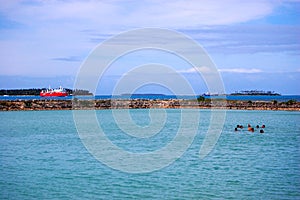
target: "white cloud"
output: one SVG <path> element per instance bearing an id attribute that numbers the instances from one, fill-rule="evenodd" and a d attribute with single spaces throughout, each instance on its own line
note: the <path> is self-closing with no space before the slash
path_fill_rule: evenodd
<path id="1" fill-rule="evenodd" d="M 15 74 L 30 75 L 34 73 L 38 75 L 46 74 L 54 74 L 58 72 L 64 74 L 74 74 L 80 65 L 80 61 L 83 60 L 94 47 L 95 43 L 89 42 L 93 39 L 98 42 L 102 41 L 110 35 L 133 28 L 144 27 L 160 27 L 165 28 L 188 29 L 192 28 L 196 30 L 213 25 L 230 25 L 245 22 L 264 17 L 270 14 L 281 1 L 275 0 L 254 0 L 250 1 L 232 0 L 192 0 L 188 1 L 182 0 L 165 1 L 155 0 L 132 1 L 130 0 L 106 0 L 102 1 L 92 0 L 87 1 L 83 0 L 70 0 L 66 1 L 54 0 L 49 1 L 37 0 L 28 1 L 14 0 L 9 1 L 5 0 L 0 0 L 1 25 L 6 23 L 10 24 L 14 22 L 14 26 L 9 27 L 9 25 L 0 27 L 0 48 L 6 51 L 0 56 L 1 62 L 0 74 L 6 74 L 11 75 Z M 228 50 L 227 45 L 219 42 L 223 39 L 217 34 L 215 35 L 203 33 L 207 37 L 212 37 L 216 36 L 218 40 L 212 46 L 216 48 Z M 199 68 L 200 72 L 207 72 L 206 68 Z M 188 69 L 186 73 L 192 73 L 194 69 Z M 230 45 L 235 41 L 236 37 L 234 34 L 233 42 L 229 41 Z M 242 38 L 243 41 L 249 41 L 248 34 L 246 39 Z M 230 35 L 236 30 L 229 30 Z M 78 62 L 65 62 L 73 60 Z M 256 40 L 256 34 L 252 35 Z M 221 29 L 220 34 L 224 34 Z"/>
<path id="2" fill-rule="evenodd" d="M 237 73 L 243 73 L 248 74 L 264 72 L 260 69 L 254 68 L 228 68 L 226 69 L 218 69 L 219 72 Z M 209 73 L 213 71 L 208 67 L 204 66 L 201 67 L 192 68 L 181 70 L 176 71 L 179 73 Z"/>
<path id="3" fill-rule="evenodd" d="M 223 72 L 236 73 L 258 73 L 262 72 L 262 70 L 254 68 L 249 69 L 245 68 L 230 68 L 228 69 L 219 69 L 219 72 Z"/>
<path id="4" fill-rule="evenodd" d="M 61 1 L 56 0 L 52 1 L 33 1 L 30 3 L 25 3 L 21 1 L 14 1 L 7 3 L 7 1 L 2 2 L 1 11 L 10 18 L 16 21 L 26 24 L 33 24 L 41 21 L 50 23 L 55 22 L 79 23 L 84 22 L 88 25 L 99 26 L 98 28 L 126 27 L 124 28 L 149 26 L 175 28 L 190 27 L 197 27 L 200 25 L 224 25 L 243 22 L 263 17 L 271 13 L 277 1 L 263 0 L 244 1 L 236 0 L 220 0 L 216 1 L 204 0 L 193 0 L 187 1 L 183 0 L 165 1 L 152 0 L 136 1 L 117 0 L 111 1 L 97 1 L 93 0 L 89 1 Z"/>
<path id="5" fill-rule="evenodd" d="M 180 70 L 176 71 L 179 73 L 209 73 L 213 71 L 208 67 L 204 66 L 200 67 L 196 67 Z"/>

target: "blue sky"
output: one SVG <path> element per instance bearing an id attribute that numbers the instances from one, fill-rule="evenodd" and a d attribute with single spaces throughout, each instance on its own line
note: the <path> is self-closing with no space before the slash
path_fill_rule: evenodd
<path id="1" fill-rule="evenodd" d="M 60 85 L 71 88 L 82 63 L 89 54 L 98 44 L 111 37 L 122 32 L 137 28 L 151 27 L 171 29 L 185 34 L 199 43 L 207 52 L 216 65 L 223 79 L 226 92 L 255 89 L 262 90 L 270 90 L 285 94 L 300 94 L 299 84 L 300 72 L 300 0 L 254 0 L 250 1 L 234 0 L 197 0 L 191 1 L 175 0 L 171 1 L 145 0 L 138 1 L 124 0 L 83 1 L 77 0 L 53 1 L 42 1 L 38 0 L 22 1 L 14 0 L 10 1 L 0 0 L 0 88 L 35 88 L 52 86 L 56 87 Z M 132 61 L 138 59 L 142 62 L 152 61 L 151 57 L 155 57 L 157 62 L 164 62 L 169 59 L 168 55 L 157 56 L 154 52 L 149 54 L 130 56 L 126 59 L 120 59 L 106 74 L 99 85 L 98 94 L 110 94 L 117 80 L 136 63 Z M 175 58 L 170 58 L 168 64 L 173 66 L 180 73 L 184 74 L 193 86 L 194 90 L 198 93 L 206 92 L 206 88 L 199 78 L 189 66 Z M 167 75 L 161 74 L 161 78 L 167 78 Z M 158 92 L 152 90 L 148 88 L 147 92 Z"/>

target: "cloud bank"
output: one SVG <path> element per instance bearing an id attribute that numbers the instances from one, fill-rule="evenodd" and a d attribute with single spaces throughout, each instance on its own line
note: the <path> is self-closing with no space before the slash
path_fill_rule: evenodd
<path id="1" fill-rule="evenodd" d="M 136 28 L 150 27 L 174 29 L 187 35 L 202 45 L 218 65 L 223 67 L 220 72 L 229 76 L 238 73 L 250 76 L 256 76 L 274 71 L 293 72 L 299 68 L 300 42 L 299 10 L 300 0 L 254 0 L 250 1 L 232 0 L 175 0 L 171 1 L 149 0 L 134 1 L 130 0 L 53 0 L 49 1 L 37 0 L 0 0 L 0 46 L 1 50 L 0 59 L 0 75 L 17 76 L 49 76 L 54 77 L 58 75 L 69 76 L 75 76 L 80 65 L 92 49 L 101 42 L 121 32 Z M 179 71 L 183 73 L 195 73 L 193 68 Z M 205 72 L 205 67 L 199 67 L 199 72 Z M 167 38 L 169 42 L 173 38 Z"/>
<path id="2" fill-rule="evenodd" d="M 219 72 L 223 72 L 236 73 L 246 73 L 250 74 L 254 73 L 258 73 L 262 72 L 262 70 L 254 68 L 249 69 L 243 68 L 231 68 L 227 69 L 219 69 Z"/>
<path id="3" fill-rule="evenodd" d="M 123 0 L 101 1 L 91 0 L 87 1 L 79 0 L 61 1 L 57 0 L 49 1 L 10 1 L 2 0 L 0 10 L 2 14 L 12 20 L 25 25 L 35 25 L 41 22 L 54 23 L 59 21 L 66 24 L 81 21 L 87 22 L 87 25 L 92 24 L 98 24 L 102 26 L 98 28 L 124 27 L 128 28 L 133 27 L 149 26 L 175 28 L 190 27 L 197 27 L 200 25 L 224 25 L 245 22 L 263 17 L 271 13 L 272 11 L 280 2 L 275 0 L 254 0 L 250 1 L 230 0 L 219 0 L 215 1 L 205 0 L 193 0 L 187 1 L 183 0 L 165 1 L 153 0 L 137 1 Z"/>

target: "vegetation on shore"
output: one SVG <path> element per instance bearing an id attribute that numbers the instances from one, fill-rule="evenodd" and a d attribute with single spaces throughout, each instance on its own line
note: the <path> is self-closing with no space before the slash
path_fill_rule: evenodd
<path id="1" fill-rule="evenodd" d="M 237 91 L 234 93 L 229 94 L 232 95 L 260 95 L 275 96 L 280 96 L 280 94 L 273 91 L 269 91 L 257 90 L 246 90 L 242 91 Z"/>
<path id="2" fill-rule="evenodd" d="M 0 91 L 0 95 L 19 96 L 25 96 L 23 95 L 30 96 L 38 96 L 42 90 L 46 90 L 48 88 L 33 88 L 29 89 L 1 89 Z M 66 92 L 67 91 L 69 95 L 94 95 L 88 91 L 89 90 L 77 89 L 74 90 L 66 88 Z"/>

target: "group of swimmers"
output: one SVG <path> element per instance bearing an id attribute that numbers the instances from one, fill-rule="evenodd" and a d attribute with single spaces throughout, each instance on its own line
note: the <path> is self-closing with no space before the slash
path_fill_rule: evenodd
<path id="1" fill-rule="evenodd" d="M 264 126 L 264 123 L 261 127 L 258 125 L 256 125 L 257 130 L 258 129 L 261 128 L 259 132 L 260 133 L 264 133 L 265 124 Z M 254 130 L 254 126 L 253 128 L 249 123 L 248 126 L 248 131 L 250 132 L 254 132 L 255 128 Z M 237 125 L 235 129 L 235 131 L 239 131 L 237 130 L 242 129 L 244 128 L 243 125 Z"/>

